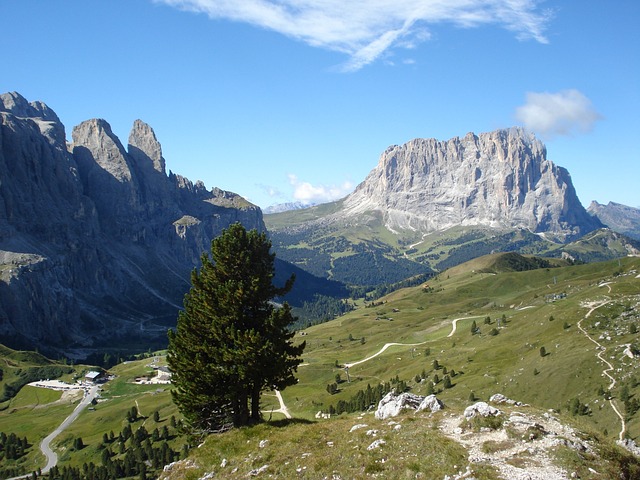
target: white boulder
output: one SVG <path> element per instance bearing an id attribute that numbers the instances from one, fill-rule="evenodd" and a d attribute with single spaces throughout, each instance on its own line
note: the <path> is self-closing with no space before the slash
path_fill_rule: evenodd
<path id="1" fill-rule="evenodd" d="M 375 418 L 381 420 L 398 415 L 403 409 L 411 409 L 416 410 L 420 405 L 424 397 L 406 392 L 398 395 L 393 390 L 380 400 L 378 407 L 375 413 Z"/>
<path id="2" fill-rule="evenodd" d="M 466 408 L 464 412 L 464 417 L 468 419 L 472 418 L 478 415 L 484 417 L 497 416 L 503 413 L 498 409 L 489 405 L 485 402 L 478 402 Z"/>
<path id="3" fill-rule="evenodd" d="M 444 407 L 444 405 L 435 395 L 431 394 L 424 398 L 418 407 L 416 411 L 418 412 L 424 410 L 429 410 L 432 412 L 441 411 Z"/>

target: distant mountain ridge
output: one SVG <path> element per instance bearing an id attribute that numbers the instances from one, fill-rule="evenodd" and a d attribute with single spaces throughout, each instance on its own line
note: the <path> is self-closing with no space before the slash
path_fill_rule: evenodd
<path id="1" fill-rule="evenodd" d="M 295 202 L 289 202 L 277 204 L 272 205 L 263 209 L 263 214 L 268 214 L 281 213 L 286 211 L 297 210 L 311 207 L 316 204 L 308 204 L 297 201 Z"/>
<path id="2" fill-rule="evenodd" d="M 609 202 L 607 205 L 603 205 L 593 200 L 587 210 L 588 213 L 596 217 L 603 223 L 615 231 L 626 235 L 640 241 L 640 209 L 613 202 Z"/>
<path id="3" fill-rule="evenodd" d="M 104 119 L 87 120 L 73 129 L 73 142 L 67 146 L 64 127 L 54 112 L 42 102 L 29 102 L 16 92 L 0 95 L 0 335 L 3 343 L 18 347 L 54 347 L 65 352 L 103 345 L 131 346 L 164 343 L 167 328 L 173 325 L 184 294 L 189 289 L 189 272 L 198 264 L 201 253 L 209 250 L 211 239 L 233 222 L 241 222 L 248 228 L 265 229 L 260 209 L 236 194 L 218 189 L 207 190 L 201 182 L 193 183 L 182 176 L 166 172 L 161 147 L 151 127 L 138 120 L 133 125 L 126 150 Z"/>

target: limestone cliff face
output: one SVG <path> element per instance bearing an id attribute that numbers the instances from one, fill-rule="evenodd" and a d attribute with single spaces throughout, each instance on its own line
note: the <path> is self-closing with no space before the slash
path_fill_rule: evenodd
<path id="1" fill-rule="evenodd" d="M 64 127 L 54 112 L 41 102 L 29 102 L 16 93 L 0 95 L 0 342 L 23 348 L 52 348 L 64 351 L 118 343 L 116 339 L 145 346 L 165 339 L 167 328 L 174 324 L 184 293 L 188 290 L 190 271 L 199 264 L 200 253 L 209 250 L 211 239 L 236 220 L 250 228 L 264 229 L 261 210 L 237 195 L 219 189 L 207 190 L 201 182 L 194 184 L 181 176 L 166 172 L 161 147 L 151 127 L 139 120 L 135 121 L 126 150 L 106 121 L 93 118 L 73 128 L 72 144 L 66 144 Z"/>
<path id="2" fill-rule="evenodd" d="M 437 231 L 460 225 L 467 226 L 476 225 L 501 228 L 524 228 L 537 233 L 544 233 L 566 240 L 576 237 L 601 226 L 597 220 L 589 216 L 578 200 L 568 172 L 547 160 L 545 146 L 532 135 L 519 128 L 514 128 L 476 135 L 470 133 L 463 138 L 454 138 L 444 142 L 433 139 L 417 139 L 400 146 L 392 146 L 383 153 L 377 166 L 345 201 L 345 213 L 348 217 L 370 211 L 380 211 L 387 227 L 392 230 L 410 229 L 425 232 Z"/>

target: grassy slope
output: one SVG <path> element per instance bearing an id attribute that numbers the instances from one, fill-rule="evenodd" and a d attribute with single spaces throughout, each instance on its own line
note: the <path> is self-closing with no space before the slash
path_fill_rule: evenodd
<path id="1" fill-rule="evenodd" d="M 313 265 L 315 275 L 332 277 L 349 284 L 368 284 L 393 283 L 385 273 L 372 264 L 360 261 L 360 265 L 351 271 L 358 274 L 350 274 L 335 266 L 332 261 L 355 254 L 363 248 L 368 252 L 382 253 L 389 260 L 416 263 L 416 268 L 429 268 L 439 271 L 495 251 L 501 252 L 515 249 L 521 253 L 559 257 L 566 252 L 579 261 L 589 262 L 600 261 L 626 255 L 629 247 L 640 245 L 607 229 L 597 230 L 574 242 L 564 245 L 548 241 L 528 231 L 502 230 L 479 227 L 456 227 L 423 235 L 418 232 L 409 230 L 392 232 L 385 227 L 380 212 L 369 212 L 355 219 L 351 218 L 345 221 L 337 219 L 322 221 L 339 211 L 341 205 L 337 202 L 306 209 L 279 213 L 265 216 L 265 223 L 273 236 L 275 250 L 279 257 L 303 268 Z M 363 282 L 363 272 L 367 272 L 367 281 Z M 377 276 L 379 281 L 371 280 Z"/>
<path id="2" fill-rule="evenodd" d="M 339 211 L 342 206 L 342 200 L 336 202 L 328 203 L 308 208 L 283 212 L 272 214 L 265 214 L 264 219 L 269 229 L 280 229 L 289 226 L 315 220 Z"/>
<path id="3" fill-rule="evenodd" d="M 418 287 L 397 292 L 384 299 L 385 303 L 374 308 L 363 308 L 334 321 L 306 329 L 307 348 L 304 354 L 305 365 L 299 368 L 299 384 L 283 392 L 286 403 L 297 416 L 312 418 L 315 413 L 340 399 L 348 399 L 358 390 L 398 375 L 401 379 L 410 380 L 425 369 L 432 379 L 432 360 L 463 373 L 454 378 L 455 387 L 440 394 L 446 404 L 466 406 L 470 391 L 486 401 L 491 394 L 499 392 L 518 400 L 545 408 L 563 409 L 569 399 L 576 397 L 592 406 L 593 413 L 590 420 L 595 427 L 615 435 L 619 429 L 619 422 L 610 408 L 604 407 L 596 392 L 600 385 L 607 389 L 608 383 L 602 376 L 603 365 L 595 356 L 595 347 L 577 328 L 576 324 L 588 311 L 581 303 L 608 298 L 611 303 L 595 311 L 585 326 L 593 326 L 597 321 L 614 317 L 627 307 L 639 304 L 640 282 L 633 273 L 613 277 L 616 272 L 640 271 L 640 260 L 624 258 L 618 267 L 618 261 L 595 264 L 521 272 L 494 274 L 477 273 L 472 264 L 445 272 L 429 283 L 433 292 L 427 293 Z M 621 344 L 638 342 L 638 335 L 628 334 L 630 320 L 620 319 L 607 330 L 613 340 L 600 340 L 610 349 L 621 379 L 634 376 L 637 362 L 623 359 Z M 334 381 L 336 373 L 345 374 L 334 365 L 353 362 L 374 354 L 387 342 L 410 343 L 428 342 L 419 347 L 395 346 L 373 359 L 350 369 L 352 384 L 341 383 L 341 393 L 331 396 L 322 387 Z M 453 318 L 479 316 L 475 319 L 482 332 L 478 335 L 470 335 L 471 319 L 458 321 L 456 334 L 448 338 Z M 509 322 L 495 337 L 488 334 L 504 314 Z M 634 418 L 629 425 L 631 437 L 640 436 L 640 423 Z M 565 292 L 567 297 L 552 303 L 545 302 L 545 295 Z M 612 281 L 611 292 L 598 284 L 604 281 Z M 602 334 L 598 328 L 589 328 L 596 339 Z M 424 391 L 424 385 L 413 385 L 414 392 Z M 543 358 L 539 353 L 541 345 L 549 354 Z M 485 316 L 491 317 L 491 325 L 484 325 Z M 423 354 L 427 345 L 431 350 L 428 358 Z M 349 333 L 357 341 L 348 341 Z M 365 336 L 364 345 L 358 340 Z"/>
<path id="4" fill-rule="evenodd" d="M 328 323 L 309 328 L 296 338 L 308 341 L 297 385 L 282 392 L 287 406 L 297 420 L 290 424 L 279 422 L 283 415 L 268 413 L 279 406 L 274 396 L 267 392 L 263 397 L 264 416 L 276 422 L 211 438 L 195 455 L 215 469 L 225 457 L 239 466 L 257 468 L 266 463 L 279 466 L 275 474 L 289 478 L 297 468 L 307 467 L 310 479 L 335 465 L 342 474 L 356 478 L 362 473 L 376 473 L 380 468 L 381 454 L 367 451 L 365 432 L 347 435 L 348 429 L 359 420 L 355 413 L 326 421 L 315 421 L 315 413 L 350 397 L 359 390 L 396 376 L 408 381 L 414 393 L 426 394 L 426 383 L 415 384 L 414 376 L 425 370 L 429 379 L 444 373 L 432 370 L 433 360 L 457 372 L 452 387 L 437 394 L 453 412 L 468 406 L 470 391 L 483 400 L 498 392 L 541 409 L 556 408 L 566 414 L 565 405 L 573 396 L 590 405 L 593 414 L 576 420 L 615 440 L 621 424 L 611 409 L 596 392 L 599 386 L 607 388 L 609 381 L 602 377 L 603 364 L 595 357 L 596 347 L 578 330 L 577 324 L 588 312 L 585 302 L 612 300 L 583 321 L 582 325 L 608 349 L 606 358 L 615 364 L 615 378 L 627 381 L 636 374 L 637 361 L 623 357 L 621 344 L 638 343 L 638 334 L 629 334 L 629 325 L 636 321 L 640 295 L 640 260 L 629 258 L 611 262 L 519 272 L 481 273 L 499 270 L 496 256 L 480 259 L 449 270 L 429 281 L 428 290 L 421 286 L 392 293 L 377 306 L 360 309 Z M 113 367 L 117 378 L 105 385 L 101 401 L 93 411 L 86 410 L 57 441 L 61 465 L 92 461 L 99 463 L 102 435 L 111 431 L 116 435 L 126 425 L 125 412 L 136 404 L 145 418 L 132 425 L 134 429 L 143 424 L 150 433 L 155 427 L 162 428 L 177 411 L 165 386 L 140 386 L 130 383 L 136 377 L 150 372 L 150 358 Z M 400 478 L 414 477 L 417 471 L 436 471 L 440 477 L 453 473 L 442 466 L 451 466 L 466 455 L 459 447 L 431 429 L 431 420 L 413 423 L 404 419 L 403 441 L 390 444 L 389 450 L 398 454 L 403 460 L 385 466 L 384 472 Z M 28 436 L 32 444 L 51 431 L 75 407 L 75 402 L 56 402 L 56 393 L 37 393 L 26 387 L 0 415 L 0 429 Z M 329 395 L 325 388 L 339 374 L 345 379 L 345 372 L 334 365 L 354 362 L 373 355 L 389 342 L 425 343 L 416 347 L 393 346 L 377 357 L 350 368 L 351 383 L 341 382 L 339 394 Z M 458 320 L 456 333 L 449 337 L 454 319 L 473 316 L 482 333 L 471 335 L 471 319 Z M 640 423 L 638 413 L 627 424 L 631 438 L 640 436 Z M 82 437 L 87 447 L 77 454 L 69 451 L 75 437 Z M 495 337 L 488 333 L 504 314 L 508 321 Z M 551 303 L 545 302 L 545 294 L 566 293 L 568 297 Z M 256 453 L 256 444 L 267 437 L 272 447 Z M 479 470 L 476 478 L 494 478 L 490 470 Z M 620 408 L 625 410 L 619 399 L 619 383 L 612 393 Z M 160 423 L 153 422 L 153 411 L 160 412 Z M 631 395 L 640 396 L 640 387 L 631 387 Z M 539 351 L 542 345 L 549 354 L 541 358 Z M 301 456 L 307 450 L 313 453 L 313 458 Z M 185 478 L 198 478 L 195 470 Z M 37 451 L 29 461 L 39 461 Z M 4 363 L 17 362 L 4 356 Z M 492 324 L 483 324 L 488 315 Z M 413 459 L 416 451 L 424 452 Z"/>
<path id="5" fill-rule="evenodd" d="M 213 474 L 213 478 L 249 478 L 248 472 L 267 466 L 261 476 L 286 479 L 291 478 L 371 478 L 376 476 L 399 479 L 426 478 L 442 478 L 457 472 L 455 465 L 466 465 L 466 451 L 461 445 L 438 434 L 431 419 L 425 416 L 417 417 L 406 416 L 399 420 L 403 427 L 395 431 L 392 424 L 366 426 L 372 419 L 349 417 L 311 425 L 303 421 L 264 424 L 210 437 L 204 445 L 192 452 L 189 458 L 197 464 L 205 464 L 205 468 L 179 468 L 173 471 L 171 478 L 190 480 L 201 478 L 207 473 Z M 495 473 L 491 468 L 481 466 L 474 470 L 475 478 L 482 480 L 495 479 Z M 368 450 L 368 446 L 380 439 L 386 442 L 383 449 Z M 418 472 L 429 472 L 429 477 L 420 477 Z M 356 423 L 364 426 L 356 430 L 350 431 Z M 376 429 L 375 435 L 369 430 Z"/>
<path id="6" fill-rule="evenodd" d="M 622 356 L 622 344 L 638 342 L 638 334 L 629 334 L 630 323 L 637 322 L 640 299 L 640 259 L 627 259 L 607 263 L 494 274 L 479 272 L 484 268 L 497 269 L 492 259 L 482 259 L 446 272 L 429 282 L 429 291 L 419 287 L 395 292 L 374 308 L 363 308 L 336 320 L 307 329 L 302 337 L 308 344 L 299 373 L 300 383 L 282 392 L 287 405 L 298 421 L 271 423 L 214 436 L 191 454 L 191 467 L 179 466 L 169 478 L 199 478 L 210 471 L 231 478 L 245 478 L 251 469 L 265 468 L 263 473 L 278 478 L 321 478 L 336 472 L 343 478 L 368 478 L 377 474 L 389 478 L 414 478 L 420 473 L 434 479 L 455 473 L 453 465 L 467 465 L 467 453 L 437 431 L 435 424 L 450 412 L 460 411 L 470 403 L 469 392 L 484 400 L 498 392 L 531 405 L 526 411 L 554 408 L 565 421 L 599 433 L 599 456 L 584 455 L 569 448 L 557 448 L 556 455 L 566 468 L 585 478 L 619 475 L 625 462 L 638 463 L 612 446 L 621 426 L 612 409 L 597 394 L 598 386 L 608 387 L 595 347 L 576 326 L 589 310 L 587 303 L 611 300 L 583 320 L 583 326 L 609 350 L 607 357 L 614 365 L 616 379 L 628 381 L 636 372 L 639 362 Z M 432 380 L 434 358 L 443 366 L 456 370 L 453 387 L 438 394 L 448 408 L 438 415 L 403 415 L 396 419 L 403 427 L 392 432 L 392 423 L 375 421 L 371 414 L 346 414 L 327 420 L 313 420 L 314 413 L 341 399 L 348 399 L 359 389 L 396 376 L 409 381 L 414 393 L 425 393 L 425 383 L 415 384 L 411 379 L 424 369 Z M 377 357 L 350 368 L 352 383 L 340 383 L 341 392 L 331 397 L 323 387 L 345 371 L 335 367 L 335 363 L 348 363 L 374 355 L 388 342 L 425 343 L 417 347 L 393 346 Z M 570 417 L 564 406 L 575 396 L 592 409 L 590 416 Z M 452 319 L 475 316 L 482 333 L 471 335 L 471 319 L 460 320 L 452 337 Z M 382 450 L 366 450 L 375 437 L 366 434 L 369 429 L 379 430 L 376 435 L 387 442 Z M 497 478 L 491 467 L 474 465 L 474 478 Z M 637 415 L 626 424 L 631 438 L 640 436 L 640 423 Z M 504 314 L 508 323 L 494 336 L 487 334 Z M 544 295 L 566 293 L 566 298 L 547 303 Z M 612 392 L 618 407 L 625 409 L 617 397 L 620 383 Z M 351 433 L 351 426 L 360 422 L 369 426 Z M 630 394 L 640 396 L 640 388 L 635 387 Z M 483 323 L 486 316 L 491 317 L 491 325 Z M 541 345 L 549 354 L 540 356 Z"/>

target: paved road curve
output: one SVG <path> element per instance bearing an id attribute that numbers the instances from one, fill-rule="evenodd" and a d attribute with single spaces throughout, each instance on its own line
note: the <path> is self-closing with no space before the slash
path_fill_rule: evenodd
<path id="1" fill-rule="evenodd" d="M 75 420 L 78 416 L 93 400 L 97 396 L 99 387 L 97 386 L 93 386 L 74 410 L 53 432 L 43 439 L 40 445 L 41 450 L 47 459 L 46 465 L 42 470 L 42 474 L 49 472 L 49 470 L 57 464 L 57 455 L 50 447 L 51 442 Z"/>
<path id="2" fill-rule="evenodd" d="M 75 420 L 84 408 L 88 406 L 98 394 L 99 386 L 93 386 L 70 415 L 50 434 L 41 441 L 40 448 L 47 460 L 46 466 L 41 470 L 42 474 L 49 472 L 57 463 L 57 454 L 51 450 L 50 443 Z M 15 480 L 31 478 L 31 473 L 11 478 L 7 480 Z"/>

